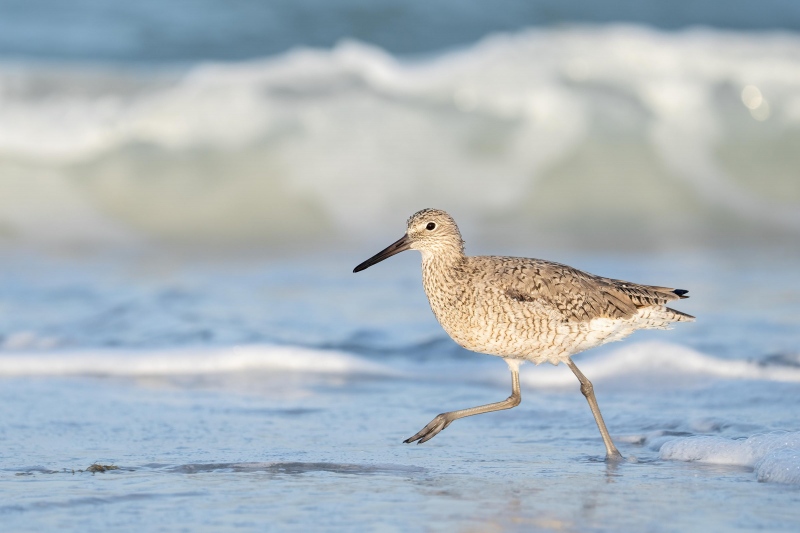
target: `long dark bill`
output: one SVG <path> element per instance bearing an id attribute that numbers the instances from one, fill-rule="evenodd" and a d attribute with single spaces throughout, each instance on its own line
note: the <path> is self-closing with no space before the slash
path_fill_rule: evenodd
<path id="1" fill-rule="evenodd" d="M 356 273 L 366 269 L 396 254 L 409 249 L 411 244 L 407 235 L 404 235 L 403 237 L 375 255 L 360 264 L 354 268 L 353 272 Z"/>

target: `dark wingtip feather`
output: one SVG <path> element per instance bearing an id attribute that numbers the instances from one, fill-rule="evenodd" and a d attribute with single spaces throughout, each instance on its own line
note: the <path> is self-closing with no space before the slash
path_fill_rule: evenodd
<path id="1" fill-rule="evenodd" d="M 688 298 L 690 297 L 685 295 L 690 291 L 681 289 L 675 289 L 673 292 L 677 295 L 682 299 Z"/>

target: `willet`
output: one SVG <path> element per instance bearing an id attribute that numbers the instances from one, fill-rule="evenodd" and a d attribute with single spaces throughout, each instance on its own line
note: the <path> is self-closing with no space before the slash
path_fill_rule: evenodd
<path id="1" fill-rule="evenodd" d="M 559 263 L 536 259 L 490 256 L 465 256 L 461 234 L 453 218 L 443 210 L 425 209 L 409 217 L 406 234 L 402 238 L 355 268 L 353 272 L 359 272 L 402 251 L 413 249 L 421 251 L 423 285 L 431 307 L 440 324 L 455 342 L 469 350 L 502 357 L 509 366 L 512 376 L 512 394 L 504 401 L 440 414 L 405 443 L 428 441 L 459 418 L 512 408 L 520 404 L 519 367 L 523 362 L 566 364 L 580 381 L 580 389 L 588 402 L 605 445 L 607 459 L 618 459 L 622 457 L 611 439 L 600 412 L 591 383 L 570 359 L 573 355 L 608 342 L 620 340 L 639 329 L 667 329 L 672 322 L 693 321 L 694 317 L 666 307 L 667 302 L 688 297 L 685 290 L 637 284 L 593 275 Z"/>

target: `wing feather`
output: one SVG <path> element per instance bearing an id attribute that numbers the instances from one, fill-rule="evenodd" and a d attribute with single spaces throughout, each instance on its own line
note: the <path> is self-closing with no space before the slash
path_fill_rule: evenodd
<path id="1" fill-rule="evenodd" d="M 620 280 L 596 276 L 562 264 L 542 260 L 506 257 L 473 257 L 475 269 L 483 274 L 484 284 L 491 285 L 493 289 L 502 291 L 507 297 L 520 302 L 535 302 L 549 310 L 551 315 L 560 317 L 567 322 L 586 322 L 596 318 L 630 318 L 642 307 L 662 306 L 670 301 L 686 297 L 686 291 L 666 287 L 642 285 Z"/>

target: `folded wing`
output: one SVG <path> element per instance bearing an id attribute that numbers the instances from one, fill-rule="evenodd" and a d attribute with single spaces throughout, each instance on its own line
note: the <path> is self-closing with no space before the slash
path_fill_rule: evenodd
<path id="1" fill-rule="evenodd" d="M 498 288 L 513 300 L 521 302 L 534 302 L 547 308 L 551 315 L 567 322 L 585 322 L 597 318 L 611 318 L 622 319 L 634 317 L 640 309 L 649 307 L 662 308 L 675 314 L 675 320 L 691 320 L 692 316 L 664 307 L 670 301 L 686 298 L 687 290 L 637 284 L 625 281 L 596 276 L 562 264 L 541 260 L 517 258 L 502 258 L 500 262 L 491 262 L 502 270 L 493 278 L 504 286 Z"/>

